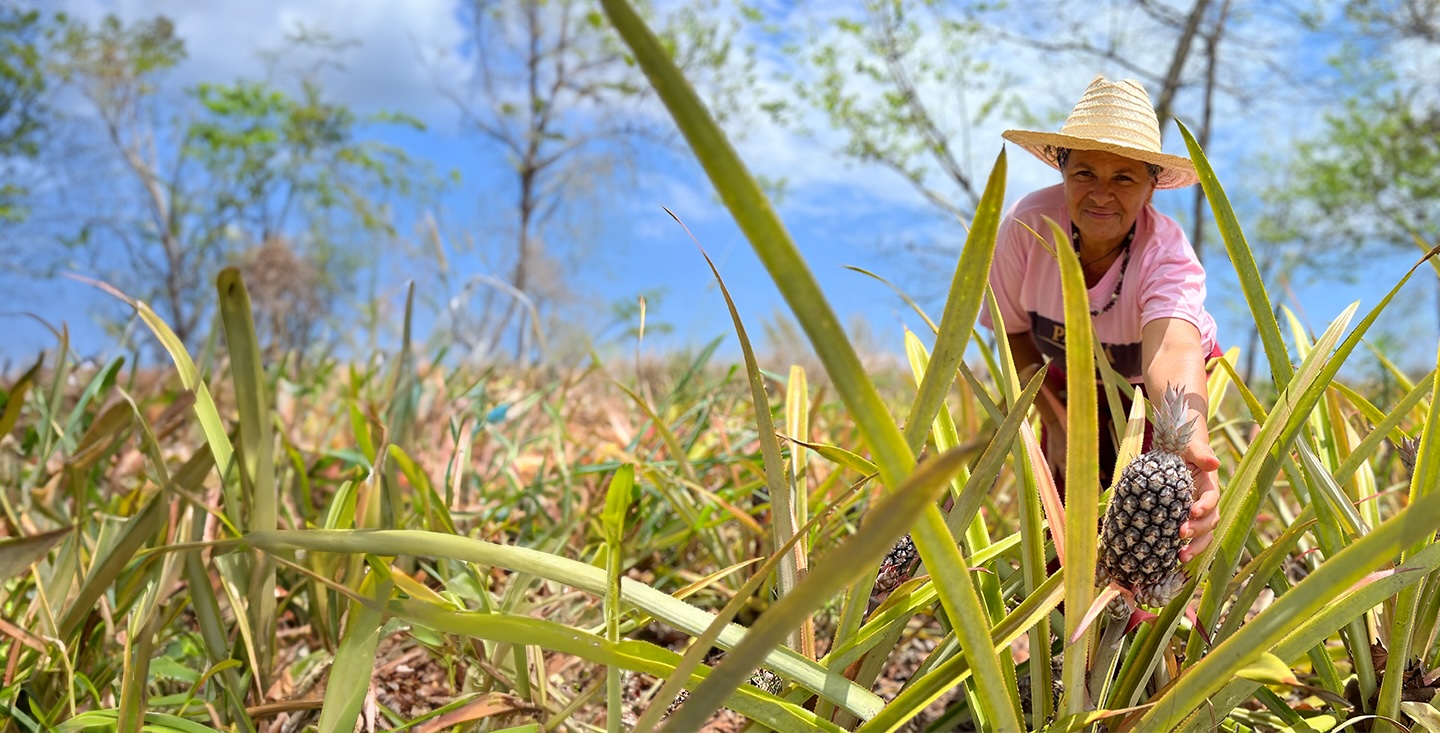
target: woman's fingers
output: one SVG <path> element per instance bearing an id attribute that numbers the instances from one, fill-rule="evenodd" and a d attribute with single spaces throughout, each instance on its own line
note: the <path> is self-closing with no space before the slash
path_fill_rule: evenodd
<path id="1" fill-rule="evenodd" d="M 1213 534 L 1207 533 L 1198 537 L 1194 540 L 1179 553 L 1179 559 L 1181 563 L 1189 562 L 1192 559 L 1202 553 L 1206 549 L 1213 539 Z"/>

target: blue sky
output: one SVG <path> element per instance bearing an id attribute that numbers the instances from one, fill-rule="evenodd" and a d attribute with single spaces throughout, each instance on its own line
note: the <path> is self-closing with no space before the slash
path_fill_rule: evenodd
<path id="1" fill-rule="evenodd" d="M 436 208 L 447 242 L 481 237 L 512 195 L 501 187 L 504 161 L 477 138 L 459 131 L 457 110 L 437 89 L 465 77 L 464 36 L 453 0 L 248 0 L 149 0 L 62 0 L 59 6 L 84 19 L 113 12 L 128 20 L 164 13 L 174 20 L 191 56 L 170 80 L 177 89 L 199 82 L 263 77 L 258 48 L 273 48 L 297 22 L 360 42 L 325 79 L 327 95 L 361 111 L 404 110 L 430 125 L 424 134 L 378 131 L 383 139 L 402 145 L 415 157 L 460 172 L 462 182 Z M 731 332 L 728 314 L 707 268 L 689 238 L 661 209 L 667 206 L 683 219 L 717 263 L 754 338 L 784 302 L 696 165 L 685 156 L 657 154 L 643 162 L 637 177 L 601 198 L 593 215 L 593 236 L 573 275 L 578 298 L 568 317 L 583 327 L 595 329 L 609 304 L 656 290 L 666 293 L 651 309 L 650 319 L 673 325 L 674 333 L 648 341 L 654 350 L 699 344 Z M 907 258 L 900 250 L 906 241 L 921 239 L 958 247 L 964 229 L 938 216 L 909 185 L 890 171 L 850 162 L 836 154 L 842 139 L 813 118 L 811 136 L 756 122 L 736 144 L 757 173 L 789 181 L 779 210 L 842 321 L 867 320 L 877 349 L 899 353 L 904 329 L 922 325 L 885 286 L 845 269 L 850 264 L 920 289 L 948 284 L 949 266 Z M 1256 208 L 1244 184 L 1266 175 L 1259 156 L 1314 128 L 1315 119 L 1297 117 L 1277 126 L 1274 109 L 1223 108 L 1210 155 L 1244 221 Z M 66 322 L 81 354 L 108 355 L 116 343 L 95 321 L 122 312 L 85 285 L 63 281 L 19 284 L 20 302 L 0 311 L 29 310 L 53 323 Z M 1351 272 L 1353 285 L 1334 279 L 1297 286 L 1292 304 L 1317 331 L 1354 299 L 1362 301 L 1362 312 L 1372 306 L 1415 259 L 1409 252 L 1370 260 Z M 1429 275 L 1407 289 L 1405 309 L 1382 320 L 1379 328 L 1412 345 L 1406 359 L 1421 366 L 1434 358 L 1435 311 Z M 1099 66 L 1026 72 L 1017 83 L 1035 113 L 1064 113 L 1096 72 L 1121 77 L 1121 70 Z M 1211 310 L 1228 345 L 1243 342 L 1250 321 L 1220 244 L 1213 236 L 1207 243 Z M 23 363 L 54 342 L 46 330 L 26 317 L 0 317 L 8 337 L 0 346 L 0 362 Z M 1057 173 L 1012 147 L 1007 200 L 1057 180 Z M 969 156 L 973 173 L 981 179 L 1000 150 L 999 132 L 1015 122 L 997 118 L 970 132 Z M 396 329 L 407 264 L 399 254 L 387 265 L 381 286 L 394 308 Z M 1156 206 L 1184 222 L 1191 192 L 1157 194 Z M 418 242 L 422 211 L 400 212 L 402 235 Z M 761 76 L 788 63 L 778 49 L 763 49 Z M 484 272 L 478 257 L 461 255 L 452 263 L 459 271 Z M 1167 151 L 1184 152 L 1172 127 L 1166 134 Z M 1034 60 L 1015 55 L 1016 69 L 1035 69 Z M 783 3 L 769 10 L 792 13 L 795 7 Z M 1299 48 L 1317 64 L 1315 49 Z"/>

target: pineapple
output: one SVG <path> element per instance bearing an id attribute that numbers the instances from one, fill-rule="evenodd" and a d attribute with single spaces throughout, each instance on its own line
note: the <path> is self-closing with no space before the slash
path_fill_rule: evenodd
<path id="1" fill-rule="evenodd" d="M 872 589 L 872 596 L 885 594 L 892 591 L 912 576 L 919 554 L 911 536 L 907 534 L 898 540 L 883 560 Z"/>
<path id="2" fill-rule="evenodd" d="M 1168 387 L 1155 411 L 1153 449 L 1137 458 L 1124 468 L 1103 519 L 1100 538 L 1099 577 L 1113 581 L 1133 592 L 1137 604 L 1149 606 L 1162 606 L 1174 597 L 1187 579 L 1178 567 L 1178 554 L 1185 542 L 1180 536 L 1180 526 L 1187 518 L 1193 502 L 1193 477 L 1181 453 L 1195 429 L 1194 419 L 1186 423 L 1185 391 L 1179 387 Z"/>

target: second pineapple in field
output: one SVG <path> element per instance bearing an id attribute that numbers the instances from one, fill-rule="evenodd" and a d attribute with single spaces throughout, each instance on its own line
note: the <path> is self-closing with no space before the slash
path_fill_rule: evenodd
<path id="1" fill-rule="evenodd" d="M 1188 517 L 1193 501 L 1193 476 L 1181 454 L 1195 429 L 1195 419 L 1186 422 L 1185 391 L 1180 387 L 1167 387 L 1154 416 L 1153 449 L 1135 459 L 1124 468 L 1103 518 L 1099 551 L 1100 579 L 1113 581 L 1133 592 L 1137 603 L 1148 606 L 1162 606 L 1174 596 L 1187 579 L 1180 568 L 1178 554 L 1185 543 L 1180 534 L 1180 526 Z"/>

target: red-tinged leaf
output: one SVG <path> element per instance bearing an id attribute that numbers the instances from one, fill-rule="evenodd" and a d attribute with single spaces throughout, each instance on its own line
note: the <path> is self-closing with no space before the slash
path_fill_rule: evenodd
<path id="1" fill-rule="evenodd" d="M 28 631 L 0 617 L 0 632 L 15 639 L 20 643 L 42 654 L 46 651 L 46 642 Z"/>
<path id="2" fill-rule="evenodd" d="M 1112 581 L 1108 586 L 1097 595 L 1094 601 L 1088 609 L 1067 643 L 1075 644 L 1094 621 L 1113 599 L 1125 594 L 1122 588 Z"/>
<path id="3" fill-rule="evenodd" d="M 1126 634 L 1130 633 L 1144 623 L 1149 623 L 1159 618 L 1159 616 L 1140 607 L 1136 607 L 1132 612 L 1127 623 Z"/>
<path id="4" fill-rule="evenodd" d="M 1400 573 L 1412 572 L 1422 569 L 1415 567 L 1404 567 L 1400 568 L 1390 568 L 1373 572 L 1363 577 L 1349 588 L 1346 592 L 1346 594 L 1352 593 L 1376 581 L 1395 574 Z"/>
<path id="5" fill-rule="evenodd" d="M 462 724 L 482 720 L 493 716 L 517 713 L 539 713 L 541 709 L 516 696 L 502 693 L 493 692 L 484 695 L 454 710 L 448 712 L 416 729 L 416 733 L 435 733 Z"/>
<path id="6" fill-rule="evenodd" d="M 1065 510 L 1060 498 L 1047 462 L 1044 457 L 1033 430 L 1029 424 L 1021 424 L 1020 433 L 1031 464 L 1035 469 L 1037 488 L 1061 566 L 1065 565 Z"/>
<path id="7" fill-rule="evenodd" d="M 1193 627 L 1201 636 L 1207 647 L 1213 645 L 1210 634 L 1203 624 L 1200 623 L 1198 616 L 1193 606 L 1187 606 L 1184 612 L 1186 616 L 1190 621 Z"/>

